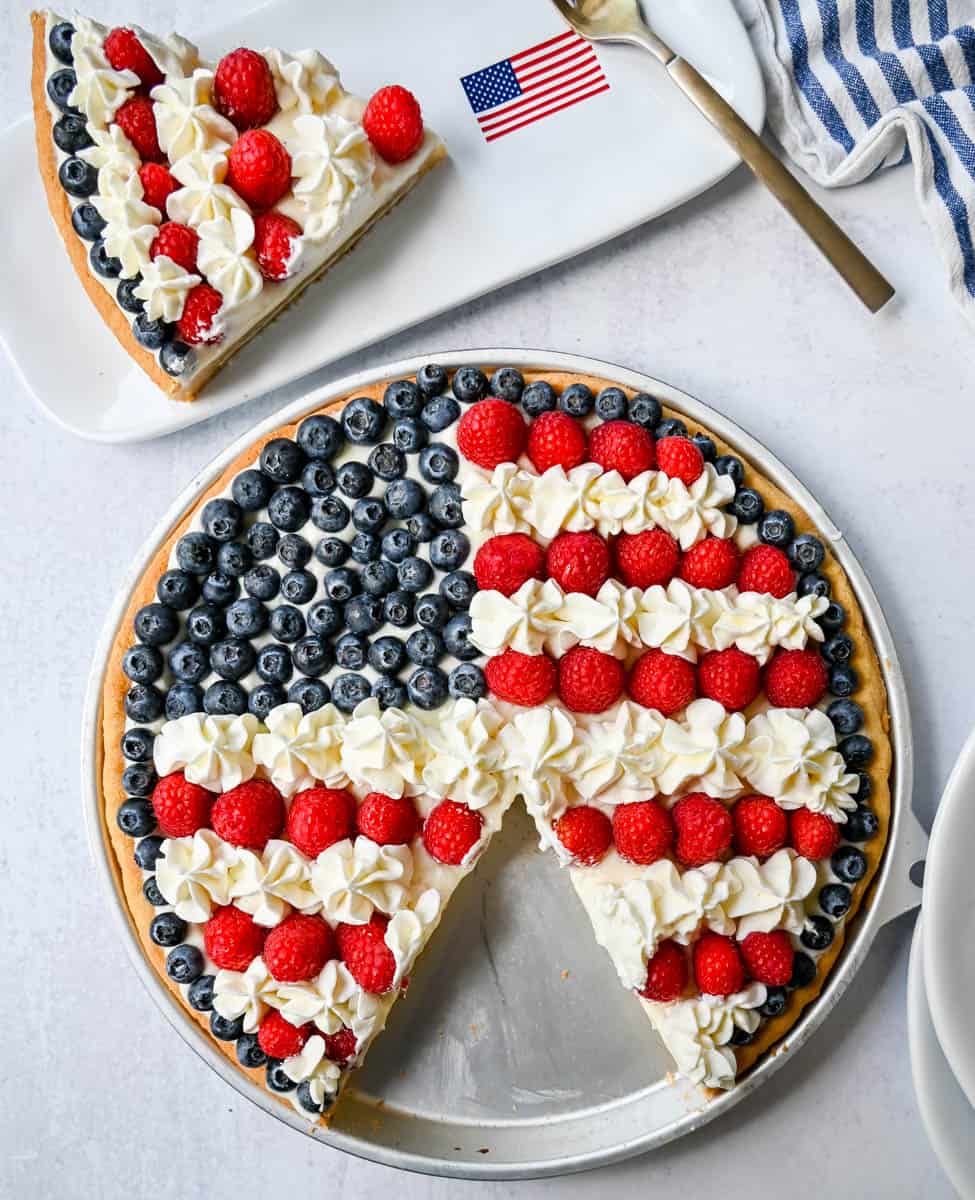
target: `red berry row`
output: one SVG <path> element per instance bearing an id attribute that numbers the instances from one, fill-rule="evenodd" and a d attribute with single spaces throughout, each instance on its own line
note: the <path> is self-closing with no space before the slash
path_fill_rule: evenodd
<path id="1" fill-rule="evenodd" d="M 706 930 L 694 943 L 690 953 L 696 985 L 701 993 L 719 996 L 727 996 L 741 991 L 749 978 L 771 987 L 785 987 L 793 974 L 794 951 L 789 935 L 783 930 L 768 933 L 754 932 L 738 943 L 732 938 Z M 687 991 L 689 980 L 688 954 L 685 948 L 670 939 L 659 944 L 648 964 L 647 979 L 639 994 L 652 1001 L 667 1003 L 678 999 Z"/>

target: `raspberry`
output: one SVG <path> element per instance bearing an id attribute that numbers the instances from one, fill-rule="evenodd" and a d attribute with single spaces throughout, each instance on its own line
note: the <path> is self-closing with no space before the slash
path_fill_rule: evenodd
<path id="1" fill-rule="evenodd" d="M 742 797 L 732 808 L 736 853 L 746 856 L 753 855 L 761 859 L 768 858 L 786 844 L 788 833 L 788 819 L 785 812 L 769 797 L 757 795 Z"/>
<path id="2" fill-rule="evenodd" d="M 587 453 L 587 439 L 583 427 L 568 414 L 558 411 L 551 411 L 540 414 L 529 428 L 526 452 L 538 472 L 542 473 L 554 466 L 560 466 L 567 471 L 585 461 Z"/>
<path id="3" fill-rule="evenodd" d="M 619 854 L 628 861 L 643 865 L 648 865 L 664 857 L 670 852 L 674 839 L 674 826 L 671 814 L 654 799 L 617 805 L 614 809 L 612 823 L 614 840 Z"/>
<path id="4" fill-rule="evenodd" d="M 733 646 L 725 650 L 708 653 L 701 660 L 698 666 L 699 687 L 702 695 L 716 701 L 729 711 L 738 711 L 748 706 L 756 697 L 760 688 L 760 670 L 758 660 Z"/>
<path id="5" fill-rule="evenodd" d="M 622 664 L 614 657 L 591 648 L 575 646 L 558 661 L 558 694 L 567 708 L 574 712 L 598 713 L 604 711 L 618 699 L 623 690 L 624 674 Z"/>
<path id="6" fill-rule="evenodd" d="M 498 699 L 529 708 L 539 705 L 551 695 L 556 683 L 556 665 L 546 654 L 526 655 L 508 648 L 504 653 L 489 660 L 485 666 L 485 675 L 488 688 Z"/>
<path id="7" fill-rule="evenodd" d="M 840 840 L 837 825 L 825 814 L 801 808 L 792 812 L 789 817 L 789 840 L 796 853 L 802 857 L 814 861 L 830 857 L 836 849 Z"/>
<path id="8" fill-rule="evenodd" d="M 377 792 L 370 792 L 364 799 L 359 807 L 356 819 L 358 832 L 379 845 L 404 845 L 412 841 L 419 831 L 420 820 L 413 801 L 408 797 L 393 797 Z"/>
<path id="9" fill-rule="evenodd" d="M 569 808 L 554 823 L 554 832 L 563 846 L 578 864 L 589 866 L 595 864 L 603 858 L 613 841 L 613 829 L 609 818 L 597 808 L 587 805 L 578 805 Z"/>
<path id="10" fill-rule="evenodd" d="M 402 86 L 394 85 L 379 89 L 369 100 L 362 118 L 363 128 L 376 151 L 387 163 L 399 163 L 410 157 L 421 145 L 423 138 L 423 120 L 420 106 L 413 94 Z"/>
<path id="11" fill-rule="evenodd" d="M 195 230 L 186 225 L 170 221 L 162 225 L 150 246 L 150 258 L 154 260 L 161 256 L 166 256 L 189 273 L 198 272 L 197 257 L 199 237 Z"/>
<path id="12" fill-rule="evenodd" d="M 770 594 L 780 599 L 795 590 L 794 576 L 787 557 L 783 551 L 771 545 L 756 545 L 747 551 L 743 557 L 738 577 L 738 587 L 740 592 L 753 592 Z"/>
<path id="13" fill-rule="evenodd" d="M 812 650 L 778 650 L 765 670 L 764 686 L 767 697 L 772 706 L 785 708 L 806 708 L 815 706 L 822 697 L 826 689 L 828 680 L 826 667 L 820 655 Z"/>
<path id="14" fill-rule="evenodd" d="M 167 837 L 179 838 L 192 836 L 198 830 L 209 826 L 211 809 L 214 799 L 213 794 L 196 784 L 187 781 L 182 773 L 174 773 L 161 778 L 156 785 L 152 795 L 152 805 L 159 827 Z"/>
<path id="15" fill-rule="evenodd" d="M 267 61 L 257 52 L 244 48 L 239 48 L 224 56 L 217 66 L 213 82 L 213 102 L 216 109 L 229 119 L 238 130 L 249 130 L 268 123 L 277 111 L 278 106 L 273 77 Z"/>
<path id="16" fill-rule="evenodd" d="M 548 575 L 557 582 L 565 592 L 578 592 L 594 597 L 609 577 L 611 570 L 610 553 L 606 543 L 596 532 L 582 532 L 560 533 L 550 544 L 546 553 L 546 567 Z"/>
<path id="17" fill-rule="evenodd" d="M 293 274 L 295 266 L 295 250 L 303 231 L 297 222 L 280 212 L 273 211 L 257 216 L 254 221 L 255 233 L 253 246 L 262 275 L 269 280 L 282 280 Z"/>
<path id="18" fill-rule="evenodd" d="M 686 867 L 698 867 L 721 859 L 730 848 L 732 840 L 732 820 L 729 812 L 720 802 L 702 793 L 691 793 L 677 802 L 671 813 L 677 832 L 675 851 L 677 859 Z"/>
<path id="19" fill-rule="evenodd" d="M 677 478 L 689 486 L 700 477 L 704 469 L 704 459 L 700 450 L 689 438 L 679 437 L 663 437 L 656 444 L 657 468 L 671 478 Z"/>
<path id="20" fill-rule="evenodd" d="M 148 89 L 163 82 L 164 75 L 132 29 L 119 27 L 111 30 L 104 39 L 103 50 L 110 64 L 116 71 L 131 70 L 138 76 L 141 84 Z"/>
<path id="21" fill-rule="evenodd" d="M 206 954 L 218 968 L 240 972 L 246 971 L 253 959 L 261 955 L 267 931 L 255 923 L 250 915 L 233 906 L 218 907 L 204 926 L 204 942 Z"/>
<path id="22" fill-rule="evenodd" d="M 297 1028 L 292 1024 L 278 1011 L 272 1010 L 262 1021 L 258 1031 L 258 1043 L 265 1054 L 272 1058 L 281 1060 L 299 1054 L 313 1031 L 314 1027 L 310 1023 Z"/>
<path id="23" fill-rule="evenodd" d="M 695 977 L 701 993 L 722 996 L 730 995 L 741 990 L 745 979 L 744 968 L 737 945 L 731 938 L 708 931 L 703 934 L 693 947 L 693 960 Z"/>
<path id="24" fill-rule="evenodd" d="M 267 780 L 253 779 L 218 797 L 210 811 L 213 830 L 225 841 L 235 846 L 261 851 L 268 840 L 276 836 L 285 824 L 285 810 L 283 798 L 276 788 Z"/>
<path id="25" fill-rule="evenodd" d="M 481 838 L 483 819 L 480 813 L 469 808 L 466 804 L 445 799 L 431 811 L 423 826 L 423 842 L 428 853 L 439 862 L 449 865 L 459 865 Z"/>
<path id="26" fill-rule="evenodd" d="M 470 461 L 488 470 L 503 462 L 516 462 L 525 448 L 527 433 L 524 421 L 517 407 L 504 400 L 489 398 L 474 404 L 461 418 L 457 427 L 457 445 L 463 455 Z"/>
<path id="27" fill-rule="evenodd" d="M 147 96 L 133 95 L 120 106 L 114 115 L 114 123 L 120 127 L 144 162 L 162 162 L 165 157 L 160 149 L 152 101 Z"/>
<path id="28" fill-rule="evenodd" d="M 314 787 L 295 794 L 288 812 L 285 837 L 309 858 L 315 858 L 331 845 L 351 836 L 355 811 L 355 799 L 347 790 Z"/>
<path id="29" fill-rule="evenodd" d="M 737 548 L 732 541 L 708 536 L 685 553 L 679 571 L 680 578 L 693 587 L 720 590 L 734 583 L 738 574 L 739 556 Z"/>
<path id="30" fill-rule="evenodd" d="M 357 1040 L 353 1030 L 344 1025 L 336 1034 L 324 1034 L 325 1050 L 325 1057 L 344 1068 L 355 1055 L 357 1048 Z"/>
<path id="31" fill-rule="evenodd" d="M 697 691 L 696 677 L 693 665 L 686 660 L 658 649 L 653 649 L 644 654 L 634 666 L 628 681 L 628 692 L 636 702 L 648 708 L 655 709 L 665 716 L 669 716 L 685 707 L 696 697 Z"/>
<path id="32" fill-rule="evenodd" d="M 273 978 L 282 982 L 298 982 L 311 979 L 321 971 L 327 961 L 336 956 L 335 940 L 331 927 L 319 916 L 293 913 L 268 933 L 263 950 L 264 962 Z"/>
<path id="33" fill-rule="evenodd" d="M 542 548 L 523 532 L 494 536 L 484 543 L 475 556 L 473 570 L 478 587 L 483 590 L 496 590 L 509 597 L 529 579 L 543 577 L 545 556 Z"/>
<path id="34" fill-rule="evenodd" d="M 620 534 L 615 546 L 616 558 L 620 576 L 627 585 L 644 589 L 657 585 L 667 585 L 677 570 L 680 559 L 680 551 L 674 538 L 664 530 L 657 528 L 634 534 Z"/>
<path id="35" fill-rule="evenodd" d="M 177 190 L 182 186 L 162 164 L 149 162 L 141 165 L 138 172 L 143 189 L 143 199 L 146 204 L 156 207 L 165 217 L 166 213 L 166 203 L 170 194 Z"/>
<path id="36" fill-rule="evenodd" d="M 377 994 L 385 993 L 391 988 L 396 970 L 394 955 L 385 942 L 387 919 L 375 912 L 369 922 L 363 925 L 338 924 L 336 931 L 339 956 L 353 977 L 364 991 Z"/>
<path id="37" fill-rule="evenodd" d="M 647 430 L 628 421 L 617 420 L 606 422 L 596 427 L 590 435 L 589 454 L 591 460 L 607 471 L 615 470 L 628 482 L 637 475 L 654 467 L 655 463 L 654 439 Z"/>
<path id="38" fill-rule="evenodd" d="M 768 932 L 752 932 L 740 944 L 740 952 L 750 976 L 758 982 L 774 987 L 783 987 L 789 984 L 793 971 L 794 950 L 788 934 L 783 930 Z"/>
<path id="39" fill-rule="evenodd" d="M 222 306 L 222 295 L 208 284 L 202 283 L 191 289 L 187 295 L 182 313 L 177 325 L 178 336 L 185 342 L 191 345 L 203 343 L 214 344 L 220 341 L 223 335 L 219 325 L 215 320 Z"/>
<path id="40" fill-rule="evenodd" d="M 229 151 L 226 183 L 254 208 L 259 210 L 271 208 L 289 189 L 291 180 L 291 157 L 278 138 L 266 129 L 252 129 L 240 136 Z"/>
<path id="41" fill-rule="evenodd" d="M 688 965 L 685 951 L 672 940 L 666 939 L 659 943 L 655 953 L 648 963 L 647 979 L 639 994 L 649 1000 L 660 1003 L 665 1003 L 678 999 L 686 987 L 688 978 Z"/>

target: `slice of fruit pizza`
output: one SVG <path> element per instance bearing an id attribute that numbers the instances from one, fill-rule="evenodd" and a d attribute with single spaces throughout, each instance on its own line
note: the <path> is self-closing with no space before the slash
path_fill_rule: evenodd
<path id="1" fill-rule="evenodd" d="M 378 1035 L 459 883 L 476 865 L 514 798 L 524 796 L 544 846 L 559 856 L 624 985 L 635 991 L 687 1079 L 722 1088 L 788 1029 L 823 984 L 881 855 L 888 827 L 890 752 L 882 677 L 847 577 L 794 504 L 703 430 L 691 431 L 655 399 L 595 379 L 428 365 L 413 378 L 378 384 L 259 441 L 228 467 L 173 530 L 139 581 L 114 643 L 103 692 L 103 811 L 125 901 L 153 969 L 234 1063 L 311 1119 L 329 1120 L 339 1093 Z"/>
<path id="2" fill-rule="evenodd" d="M 424 125 L 418 100 L 402 86 L 384 86 L 366 103 L 343 89 L 336 68 L 316 50 L 233 49 L 215 64 L 202 62 L 195 46 L 177 35 L 158 37 L 136 27 L 107 28 L 84 16 L 69 22 L 48 10 L 32 14 L 34 38 L 32 87 L 38 160 L 50 208 L 78 277 L 120 344 L 161 388 L 178 400 L 192 400 L 236 352 L 317 279 L 446 155 L 442 141 Z"/>

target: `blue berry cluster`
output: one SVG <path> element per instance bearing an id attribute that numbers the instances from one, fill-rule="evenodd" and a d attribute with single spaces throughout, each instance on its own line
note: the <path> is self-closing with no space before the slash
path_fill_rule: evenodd
<path id="1" fill-rule="evenodd" d="M 157 355 L 160 366 L 171 376 L 179 377 L 192 366 L 194 355 L 193 349 L 174 337 L 175 326 L 162 320 L 152 320 L 145 314 L 144 302 L 133 292 L 141 281 L 141 276 L 121 279 L 122 262 L 108 254 L 103 238 L 106 223 L 89 199 L 98 190 L 98 171 L 78 153 L 93 144 L 84 115 L 68 101 L 76 83 L 71 45 L 74 28 L 69 22 L 60 22 L 52 27 L 48 40 L 52 55 L 62 66 L 52 72 L 46 82 L 47 96 L 62 114 L 53 125 L 52 136 L 57 149 L 64 155 L 58 171 L 59 183 L 72 204 L 72 226 L 79 238 L 90 244 L 88 254 L 90 265 L 95 274 L 107 281 L 118 280 L 115 295 L 119 307 L 133 319 L 131 325 L 133 336 L 142 347 Z"/>

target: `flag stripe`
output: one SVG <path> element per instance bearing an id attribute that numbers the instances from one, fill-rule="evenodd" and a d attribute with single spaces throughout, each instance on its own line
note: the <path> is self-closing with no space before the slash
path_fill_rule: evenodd
<path id="1" fill-rule="evenodd" d="M 587 41 L 575 35 L 572 40 L 550 48 L 543 53 L 536 55 L 532 52 L 525 52 L 534 55 L 528 59 L 516 61 L 512 58 L 508 60 L 511 64 L 516 73 L 529 70 L 551 59 L 569 52 L 581 46 L 590 45 Z"/>
<path id="2" fill-rule="evenodd" d="M 583 82 L 592 82 L 603 74 L 597 64 L 587 65 L 567 79 L 544 90 L 529 92 L 526 96 L 503 107 L 477 116 L 479 123 L 485 128 L 512 113 L 512 114 L 530 104 L 535 104 L 544 97 L 556 92 L 562 93 L 566 87 Z"/>
<path id="3" fill-rule="evenodd" d="M 574 61 L 584 56 L 595 58 L 592 48 L 587 44 L 577 49 L 573 48 L 573 52 L 555 63 L 550 64 L 540 70 L 523 74 L 516 70 L 516 74 L 519 84 L 523 86 L 529 81 Z"/>
<path id="4" fill-rule="evenodd" d="M 510 55 L 508 61 L 513 63 L 530 55 L 535 54 L 547 47 L 569 40 L 581 40 L 580 36 L 570 29 L 563 33 L 540 43 L 516 54 Z"/>
<path id="5" fill-rule="evenodd" d="M 591 97 L 609 90 L 609 83 L 607 82 L 586 93 L 537 115 L 530 117 L 524 121 L 509 128 L 486 137 L 486 141 L 491 142 L 545 117 L 563 110 Z"/>

